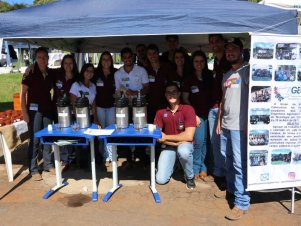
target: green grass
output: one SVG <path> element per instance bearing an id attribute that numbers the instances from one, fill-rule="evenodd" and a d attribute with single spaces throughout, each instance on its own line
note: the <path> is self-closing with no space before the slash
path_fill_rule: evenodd
<path id="1" fill-rule="evenodd" d="M 15 93 L 19 93 L 20 91 L 20 87 L 22 76 L 22 74 L 20 73 L 11 73 L 7 74 L 0 74 L 0 111 L 4 111 L 8 109 L 13 109 L 13 94 Z"/>

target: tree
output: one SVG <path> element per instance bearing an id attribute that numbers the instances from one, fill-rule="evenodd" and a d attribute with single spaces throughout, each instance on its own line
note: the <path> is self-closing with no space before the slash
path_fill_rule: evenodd
<path id="1" fill-rule="evenodd" d="M 22 4 L 17 4 L 11 5 L 8 3 L 0 0 L 0 13 L 14 10 L 28 7 L 28 5 L 21 3 Z"/>
<path id="2" fill-rule="evenodd" d="M 58 0 L 34 0 L 33 4 L 35 5 L 39 5 L 46 4 L 57 1 Z"/>

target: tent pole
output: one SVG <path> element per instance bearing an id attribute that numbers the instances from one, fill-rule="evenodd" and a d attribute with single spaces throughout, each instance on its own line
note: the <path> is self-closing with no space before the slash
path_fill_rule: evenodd
<path id="1" fill-rule="evenodd" d="M 8 42 L 6 41 L 4 41 L 4 43 L 6 54 L 6 59 L 7 65 L 5 66 L 10 67 L 11 63 L 10 55 L 8 46 Z"/>
<path id="2" fill-rule="evenodd" d="M 2 53 L 3 41 L 3 38 L 0 38 L 0 61 L 1 59 L 2 54 L 1 56 Z"/>

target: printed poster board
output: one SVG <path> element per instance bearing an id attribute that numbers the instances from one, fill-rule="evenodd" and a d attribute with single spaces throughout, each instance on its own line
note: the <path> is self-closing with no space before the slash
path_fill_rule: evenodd
<path id="1" fill-rule="evenodd" d="M 301 186 L 301 36 L 269 35 L 252 35 L 251 42 L 250 75 L 248 125 L 248 190 L 261 190 Z"/>

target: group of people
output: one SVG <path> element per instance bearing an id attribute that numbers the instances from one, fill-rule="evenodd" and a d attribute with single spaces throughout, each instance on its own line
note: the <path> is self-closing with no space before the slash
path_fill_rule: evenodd
<path id="1" fill-rule="evenodd" d="M 249 137 L 249 144 L 253 146 L 260 145 L 267 145 L 269 141 L 268 136 L 267 134 L 250 134 Z"/>
<path id="2" fill-rule="evenodd" d="M 128 98 L 135 97 L 139 92 L 147 97 L 148 105 L 148 122 L 156 124 L 162 130 L 162 138 L 158 140 L 161 152 L 158 161 L 156 181 L 159 185 L 168 183 L 174 170 L 177 157 L 183 169 L 187 188 L 192 189 L 196 188 L 195 180 L 212 181 L 226 181 L 227 189 L 214 195 L 220 199 L 228 194 L 234 195 L 234 207 L 226 217 L 231 220 L 237 220 L 248 210 L 250 203 L 250 196 L 246 190 L 247 144 L 247 110 L 249 71 L 248 63 L 243 61 L 243 43 L 237 38 L 226 42 L 222 34 L 210 34 L 209 39 L 209 44 L 215 56 L 213 72 L 208 69 L 207 56 L 203 51 L 195 51 L 190 57 L 184 48 L 179 46 L 179 37 L 175 35 L 166 36 L 168 51 L 161 55 L 158 47 L 154 44 L 147 45 L 139 44 L 136 48 L 137 62 L 135 63 L 133 51 L 127 47 L 121 50 L 121 58 L 124 65 L 116 71 L 113 65 L 113 60 L 110 52 L 103 52 L 96 69 L 91 63 L 84 64 L 79 74 L 73 55 L 64 55 L 60 69 L 51 69 L 47 68 L 48 60 L 48 54 L 46 49 L 41 47 L 36 50 L 36 62 L 23 76 L 21 88 L 21 103 L 24 119 L 28 124 L 31 137 L 29 148 L 29 169 L 34 180 L 42 180 L 37 161 L 39 146 L 39 140 L 34 137 L 34 133 L 57 121 L 55 104 L 58 98 L 65 94 L 69 96 L 73 106 L 82 91 L 90 101 L 92 121 L 103 128 L 115 122 L 114 93 L 122 91 Z M 43 152 L 44 170 L 54 173 L 54 169 L 51 160 L 51 153 L 50 146 L 44 145 Z M 214 158 L 209 161 L 213 164 L 213 177 L 209 175 L 205 159 L 209 152 L 207 137 L 208 129 Z M 74 158 L 73 148 L 66 148 L 61 151 L 63 166 L 67 166 Z M 110 162 L 112 157 L 110 146 L 104 147 L 100 146 L 103 162 Z M 52 88 L 55 92 L 51 99 Z"/>

